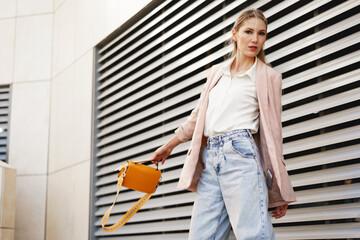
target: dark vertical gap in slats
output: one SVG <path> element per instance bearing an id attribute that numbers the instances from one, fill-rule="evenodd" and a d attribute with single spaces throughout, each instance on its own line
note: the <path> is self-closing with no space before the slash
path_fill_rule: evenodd
<path id="1" fill-rule="evenodd" d="M 10 112 L 11 106 L 10 108 L 11 100 L 11 86 L 9 85 L 1 85 L 0 88 L 0 100 L 1 104 L 0 109 L 0 118 L 4 120 L 0 120 L 0 161 L 8 162 L 8 142 L 9 130 Z"/>

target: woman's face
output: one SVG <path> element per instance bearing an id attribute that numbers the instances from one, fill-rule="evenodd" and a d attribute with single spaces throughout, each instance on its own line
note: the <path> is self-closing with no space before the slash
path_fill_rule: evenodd
<path id="1" fill-rule="evenodd" d="M 233 38 L 237 45 L 237 51 L 236 55 L 243 55 L 246 57 L 255 57 L 261 50 L 266 39 L 266 26 L 264 21 L 258 18 L 253 17 L 243 21 L 241 26 L 238 31 L 232 30 Z"/>

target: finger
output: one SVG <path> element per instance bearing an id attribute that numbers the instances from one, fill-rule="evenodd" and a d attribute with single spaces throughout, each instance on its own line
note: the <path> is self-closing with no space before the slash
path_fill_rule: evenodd
<path id="1" fill-rule="evenodd" d="M 272 214 L 273 216 L 277 216 L 281 213 L 279 212 L 273 212 Z"/>
<path id="2" fill-rule="evenodd" d="M 274 216 L 276 219 L 280 217 L 281 217 L 281 216 L 283 213 L 283 211 L 278 208 L 275 209 L 275 210 L 271 212 L 273 218 Z"/>
<path id="3" fill-rule="evenodd" d="M 158 160 L 156 159 L 152 160 L 151 162 L 157 166 L 158 162 Z"/>
<path id="4" fill-rule="evenodd" d="M 163 158 L 161 164 L 163 165 L 165 162 L 166 158 Z"/>
<path id="5" fill-rule="evenodd" d="M 151 158 L 151 159 L 154 164 L 156 160 L 157 162 L 157 155 L 155 152 Z"/>
<path id="6" fill-rule="evenodd" d="M 278 209 L 273 210 L 271 213 L 274 214 L 278 214 L 279 213 Z"/>
<path id="7" fill-rule="evenodd" d="M 160 160 L 158 160 L 155 158 L 154 158 L 150 161 L 155 164 Z"/>
<path id="8" fill-rule="evenodd" d="M 276 219 L 281 218 L 284 216 L 285 216 L 286 212 L 287 211 L 280 211 L 282 212 L 278 212 L 280 213 L 275 216 Z"/>

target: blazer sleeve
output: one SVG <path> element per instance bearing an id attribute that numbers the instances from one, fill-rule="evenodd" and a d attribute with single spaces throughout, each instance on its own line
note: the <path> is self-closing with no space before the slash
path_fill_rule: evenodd
<path id="1" fill-rule="evenodd" d="M 283 146 L 282 127 L 282 119 L 281 121 L 282 115 L 282 75 L 279 73 L 277 71 L 274 80 L 274 84 L 273 93 L 275 102 L 274 106 L 276 117 L 276 122 L 278 126 L 277 126 L 278 131 L 273 132 L 273 135 L 276 135 L 275 139 L 278 139 L 278 143 L 281 151 L 280 153 L 281 155 L 281 159 L 284 165 L 286 165 L 283 156 Z"/>
<path id="2" fill-rule="evenodd" d="M 205 92 L 211 82 L 210 78 L 211 72 L 213 68 L 211 68 L 207 76 L 207 80 L 203 87 L 201 92 L 200 97 L 195 108 L 193 109 L 191 113 L 186 119 L 175 131 L 176 136 L 178 137 L 181 142 L 185 142 L 189 141 L 192 137 L 195 127 L 199 110 L 202 104 L 204 98 Z"/>
<path id="3" fill-rule="evenodd" d="M 277 116 L 281 124 L 282 106 L 282 76 L 279 72 L 275 78 L 274 87 L 275 94 L 274 92 L 274 94 L 276 102 L 277 103 L 275 107 Z"/>

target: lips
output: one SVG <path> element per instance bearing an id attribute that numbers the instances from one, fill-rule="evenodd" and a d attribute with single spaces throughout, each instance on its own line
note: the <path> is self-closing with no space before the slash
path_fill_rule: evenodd
<path id="1" fill-rule="evenodd" d="M 249 48 L 252 50 L 257 50 L 257 47 L 255 46 L 250 46 Z"/>

